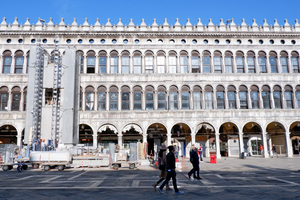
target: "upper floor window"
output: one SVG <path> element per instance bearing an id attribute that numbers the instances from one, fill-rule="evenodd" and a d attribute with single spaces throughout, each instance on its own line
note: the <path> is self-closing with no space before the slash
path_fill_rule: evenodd
<path id="1" fill-rule="evenodd" d="M 215 51 L 214 54 L 214 72 L 217 73 L 222 73 L 222 64 L 221 57 L 221 53 L 217 51 Z"/>
<path id="2" fill-rule="evenodd" d="M 217 100 L 217 109 L 223 109 L 225 108 L 224 99 L 224 90 L 223 86 L 217 86 L 216 98 Z"/>
<path id="3" fill-rule="evenodd" d="M 278 86 L 274 86 L 273 96 L 274 100 L 275 107 L 276 109 L 280 109 L 282 108 L 281 95 L 281 88 Z"/>
<path id="4" fill-rule="evenodd" d="M 191 61 L 192 69 L 192 73 L 200 73 L 200 64 L 199 57 L 200 57 L 198 52 L 197 51 L 193 51 L 191 55 L 192 55 Z"/>
<path id="5" fill-rule="evenodd" d="M 11 52 L 9 51 L 5 51 L 3 55 L 3 73 L 5 74 L 9 74 L 11 69 L 12 59 Z"/>
<path id="6" fill-rule="evenodd" d="M 121 59 L 122 63 L 122 73 L 127 74 L 129 73 L 130 67 L 129 69 L 130 63 L 129 52 L 126 51 L 122 53 L 122 61 Z"/>
<path id="7" fill-rule="evenodd" d="M 270 53 L 269 62 L 270 60 L 271 69 L 271 73 L 278 73 L 277 66 L 277 54 L 275 52 L 271 51 Z"/>
<path id="8" fill-rule="evenodd" d="M 23 111 L 26 111 L 27 99 L 27 88 L 28 87 L 24 88 L 23 95 L 23 100 L 24 98 L 23 105 Z"/>
<path id="9" fill-rule="evenodd" d="M 231 52 L 227 51 L 225 54 L 225 69 L 226 73 L 233 73 L 232 58 L 233 56 Z"/>
<path id="10" fill-rule="evenodd" d="M 181 90 L 181 94 L 182 110 L 186 110 L 190 109 L 190 105 L 189 104 L 190 100 L 190 96 L 188 95 L 190 95 L 189 88 L 187 86 L 183 86 Z"/>
<path id="11" fill-rule="evenodd" d="M 245 73 L 244 66 L 244 54 L 242 52 L 238 51 L 236 54 L 236 61 L 237 73 Z"/>
<path id="12" fill-rule="evenodd" d="M 184 73 L 188 73 L 188 56 L 187 52 L 183 51 L 180 53 L 180 69 L 181 71 L 179 72 Z"/>
<path id="13" fill-rule="evenodd" d="M 20 109 L 20 103 L 21 95 L 21 91 L 19 87 L 14 87 L 12 90 L 12 99 L 11 110 L 14 111 L 19 111 Z"/>
<path id="14" fill-rule="evenodd" d="M 8 88 L 6 87 L 1 87 L 0 90 L 0 111 L 7 111 L 8 109 L 8 101 L 9 97 Z"/>
<path id="15" fill-rule="evenodd" d="M 248 73 L 256 73 L 255 66 L 254 58 L 255 56 L 254 52 L 250 51 L 247 53 L 247 61 L 248 69 Z"/>
<path id="16" fill-rule="evenodd" d="M 146 110 L 153 110 L 154 108 L 154 89 L 152 87 L 148 86 L 146 89 Z"/>
<path id="17" fill-rule="evenodd" d="M 200 110 L 202 106 L 201 105 L 201 101 L 202 97 L 201 96 L 202 92 L 200 87 L 199 86 L 195 86 L 193 89 L 193 96 L 194 110 Z"/>
<path id="18" fill-rule="evenodd" d="M 90 86 L 88 88 L 87 86 L 85 93 L 86 91 L 86 105 L 85 110 L 90 111 L 90 110 L 94 110 L 94 88 Z"/>
<path id="19" fill-rule="evenodd" d="M 21 74 L 23 71 L 24 58 L 23 53 L 22 51 L 17 51 L 15 55 L 15 73 L 17 74 Z"/>
<path id="20" fill-rule="evenodd" d="M 240 86 L 239 89 L 239 93 L 240 105 L 240 109 L 248 109 L 247 94 L 247 88 L 244 86 Z"/>
<path id="21" fill-rule="evenodd" d="M 282 73 L 287 73 L 289 72 L 288 67 L 288 61 L 287 63 L 288 58 L 288 54 L 285 52 L 283 51 L 279 54 L 281 55 L 280 60 L 281 67 L 282 69 Z"/>
<path id="22" fill-rule="evenodd" d="M 105 51 L 101 51 L 99 54 L 99 73 L 103 74 L 107 73 L 107 56 Z"/>
<path id="23" fill-rule="evenodd" d="M 133 72 L 136 73 L 142 73 L 142 60 L 141 53 L 139 52 L 135 52 L 133 55 Z"/>
<path id="24" fill-rule="evenodd" d="M 205 89 L 205 109 L 213 109 L 213 90 L 211 86 L 206 86 Z"/>
<path id="25" fill-rule="evenodd" d="M 142 89 L 140 87 L 136 87 L 132 90 L 134 90 L 134 110 L 142 110 Z"/>
<path id="26" fill-rule="evenodd" d="M 284 95 L 286 103 L 286 108 L 291 109 L 293 108 L 293 102 L 292 93 L 293 91 L 291 86 L 285 86 L 284 90 L 285 88 Z"/>
<path id="27" fill-rule="evenodd" d="M 211 57 L 210 52 L 206 51 L 204 51 L 203 54 L 203 73 L 211 73 L 211 61 L 210 63 Z"/>
<path id="28" fill-rule="evenodd" d="M 297 101 L 298 108 L 300 108 L 300 88 L 299 84 L 296 88 L 296 92 L 295 93 Z"/>
<path id="29" fill-rule="evenodd" d="M 258 109 L 259 107 L 259 97 L 258 99 L 259 95 L 259 92 L 258 87 L 254 86 L 251 86 L 251 94 L 250 92 L 251 96 L 251 101 L 252 105 L 251 103 L 253 109 Z"/>
<path id="30" fill-rule="evenodd" d="M 109 93 L 109 97 L 110 99 L 109 98 L 110 103 L 109 101 L 110 110 L 118 110 L 118 90 L 117 88 L 113 86 L 113 87 L 110 88 Z"/>
<path id="31" fill-rule="evenodd" d="M 261 74 L 262 73 L 267 73 L 266 64 L 266 54 L 263 52 L 259 52 L 258 62 L 259 64 Z"/>
<path id="32" fill-rule="evenodd" d="M 229 85 L 227 94 L 228 96 L 228 108 L 231 109 L 236 109 L 236 99 L 235 94 L 236 96 L 236 90 L 234 86 L 230 86 Z"/>
<path id="33" fill-rule="evenodd" d="M 159 51 L 157 55 L 157 73 L 165 73 L 165 56 L 164 52 L 160 51 Z"/>
<path id="34" fill-rule="evenodd" d="M 264 86 L 262 87 L 262 91 L 263 107 L 265 109 L 269 109 L 271 108 L 270 95 L 270 88 L 268 86 Z"/>
<path id="35" fill-rule="evenodd" d="M 130 108 L 130 91 L 128 87 L 124 86 L 121 90 L 122 90 L 122 110 L 129 110 Z"/>
<path id="36" fill-rule="evenodd" d="M 110 57 L 110 73 L 114 74 L 117 73 L 118 73 L 118 53 L 116 51 L 112 51 L 114 52 L 111 52 Z"/>
<path id="37" fill-rule="evenodd" d="M 87 73 L 95 73 L 95 52 L 91 51 L 90 50 L 87 54 Z"/>
<path id="38" fill-rule="evenodd" d="M 177 110 L 178 108 L 178 91 L 176 87 L 175 86 L 171 86 L 170 88 L 169 107 L 170 110 Z"/>
<path id="39" fill-rule="evenodd" d="M 82 51 L 77 51 L 77 54 L 79 57 L 80 72 L 81 73 L 83 73 L 84 63 L 84 55 Z"/>
<path id="40" fill-rule="evenodd" d="M 106 110 L 106 88 L 102 86 L 101 85 L 98 89 L 98 110 Z"/>
<path id="41" fill-rule="evenodd" d="M 154 63 L 153 65 L 153 56 L 152 52 L 148 51 L 147 51 L 145 55 L 145 73 L 151 73 L 155 72 L 153 70 Z"/>
<path id="42" fill-rule="evenodd" d="M 177 61 L 177 56 L 175 52 L 171 51 L 169 54 L 169 72 L 172 73 L 177 73 L 177 63 L 176 59 Z"/>
<path id="43" fill-rule="evenodd" d="M 158 87 L 158 110 L 165 110 L 167 109 L 166 105 L 167 107 L 166 100 L 166 90 L 163 86 L 159 86 L 161 87 Z"/>
<path id="44" fill-rule="evenodd" d="M 299 64 L 298 59 L 299 61 L 299 56 L 297 52 L 293 51 L 292 53 L 291 62 L 294 74 L 295 73 L 299 73 Z"/>

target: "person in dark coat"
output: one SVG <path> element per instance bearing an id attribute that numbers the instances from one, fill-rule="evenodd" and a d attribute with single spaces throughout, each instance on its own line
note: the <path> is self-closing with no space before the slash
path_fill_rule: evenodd
<path id="1" fill-rule="evenodd" d="M 166 169 L 167 167 L 167 175 L 166 179 L 163 183 L 159 188 L 157 188 L 160 193 L 162 194 L 164 193 L 163 190 L 164 186 L 168 183 L 171 178 L 172 178 L 173 182 L 173 186 L 176 194 L 182 194 L 184 193 L 177 188 L 176 178 L 176 174 L 175 167 L 176 169 L 175 161 L 175 157 L 174 152 L 175 150 L 173 146 L 168 146 L 169 152 L 166 158 L 167 164 Z"/>
<path id="2" fill-rule="evenodd" d="M 201 179 L 199 173 L 200 173 L 199 162 L 199 157 L 197 151 L 197 150 L 193 144 L 192 146 L 192 150 L 190 152 L 190 162 L 192 163 L 193 167 L 189 173 L 188 174 L 188 175 L 189 180 L 192 173 L 193 175 L 196 171 L 197 175 L 193 178 L 197 179 Z"/>

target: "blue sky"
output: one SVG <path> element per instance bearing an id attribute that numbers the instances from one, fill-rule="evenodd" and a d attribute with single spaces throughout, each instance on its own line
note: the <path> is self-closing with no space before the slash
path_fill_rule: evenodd
<path id="1" fill-rule="evenodd" d="M 29 0 L 25 1 L 5 1 L 1 2 L 0 13 L 1 18 L 6 17 L 8 23 L 13 23 L 16 16 L 19 23 L 25 23 L 27 16 L 30 20 L 30 23 L 36 23 L 39 17 L 49 22 L 49 18 L 52 17 L 55 24 L 60 22 L 60 19 L 63 17 L 66 24 L 71 24 L 76 17 L 78 24 L 83 24 L 85 18 L 88 18 L 88 22 L 93 25 L 96 21 L 96 18 L 99 18 L 101 24 L 105 24 L 110 17 L 112 24 L 117 24 L 120 17 L 124 25 L 129 23 L 132 17 L 134 24 L 140 24 L 143 17 L 147 25 L 152 24 L 155 17 L 158 24 L 163 24 L 166 17 L 170 25 L 175 23 L 178 17 L 181 24 L 186 24 L 188 17 L 192 24 L 196 24 L 199 17 L 203 24 L 208 24 L 210 17 L 214 24 L 219 24 L 222 17 L 225 20 L 233 18 L 236 24 L 241 24 L 242 18 L 245 18 L 247 24 L 252 24 L 252 18 L 256 19 L 257 24 L 262 25 L 266 17 L 268 24 L 274 24 L 274 19 L 277 19 L 280 25 L 284 25 L 284 19 L 288 19 L 289 25 L 294 25 L 296 19 L 300 19 L 300 0 L 111 0 L 107 1 L 101 0 Z"/>

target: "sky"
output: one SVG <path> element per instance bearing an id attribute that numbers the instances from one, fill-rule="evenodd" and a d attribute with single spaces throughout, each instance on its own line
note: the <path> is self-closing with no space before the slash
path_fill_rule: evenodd
<path id="1" fill-rule="evenodd" d="M 106 24 L 109 17 L 112 25 L 117 24 L 121 17 L 123 25 L 129 24 L 131 18 L 133 19 L 133 23 L 137 25 L 141 24 L 143 18 L 148 26 L 152 24 L 155 17 L 158 25 L 163 24 L 166 17 L 170 25 L 174 25 L 178 17 L 180 24 L 186 24 L 188 17 L 193 25 L 197 23 L 200 17 L 202 24 L 208 24 L 211 17 L 213 24 L 219 24 L 222 17 L 225 23 L 227 20 L 233 18 L 236 25 L 240 25 L 244 17 L 246 24 L 251 25 L 254 17 L 258 25 L 262 25 L 265 18 L 269 25 L 274 24 L 274 19 L 278 20 L 279 25 L 284 25 L 284 20 L 287 19 L 290 25 L 295 25 L 295 19 L 300 19 L 300 0 L 111 0 L 107 1 L 101 0 L 29 0 L 16 1 L 2 0 L 0 10 L 0 18 L 6 17 L 6 23 L 13 23 L 16 16 L 19 23 L 25 24 L 26 18 L 30 18 L 30 24 L 38 22 L 38 18 L 44 19 L 48 23 L 51 16 L 54 24 L 59 24 L 63 17 L 66 25 L 71 24 L 76 17 L 78 24 L 83 24 L 86 17 L 89 24 L 95 24 L 97 18 L 99 18 L 100 24 Z"/>

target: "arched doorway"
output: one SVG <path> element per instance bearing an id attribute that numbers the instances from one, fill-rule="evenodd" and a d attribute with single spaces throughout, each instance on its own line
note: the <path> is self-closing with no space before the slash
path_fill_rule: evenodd
<path id="1" fill-rule="evenodd" d="M 167 131 L 166 127 L 162 124 L 158 123 L 153 123 L 155 124 L 151 124 L 147 130 L 147 134 L 148 150 L 147 149 L 148 155 L 151 155 L 156 156 L 156 155 L 159 151 L 161 144 L 164 143 L 165 143 L 167 147 Z"/>
<path id="2" fill-rule="evenodd" d="M 292 123 L 289 130 L 290 134 L 291 144 L 292 144 L 293 154 L 300 154 L 299 148 L 300 146 L 300 121 L 298 121 L 293 123 Z"/>
<path id="3" fill-rule="evenodd" d="M 84 146 L 93 146 L 93 131 L 91 127 L 89 125 L 85 124 L 80 124 L 79 127 L 79 144 L 84 144 Z"/>
<path id="4" fill-rule="evenodd" d="M 216 155 L 216 151 L 215 134 L 215 129 L 210 124 L 206 123 L 202 123 L 198 125 L 196 129 L 195 144 L 198 149 L 200 145 L 200 143 L 203 149 L 203 157 L 208 157 L 211 155 L 209 154 Z"/>
<path id="5" fill-rule="evenodd" d="M 247 152 L 249 156 L 252 155 L 257 156 L 261 156 L 260 145 L 263 145 L 262 136 L 262 130 L 259 124 L 258 124 L 254 122 L 250 122 L 246 124 L 245 125 L 243 128 L 243 136 L 244 148 L 244 152 Z"/>
<path id="6" fill-rule="evenodd" d="M 0 144 L 16 144 L 17 146 L 17 131 L 15 127 L 11 125 L 4 125 L 0 127 Z"/>
<path id="7" fill-rule="evenodd" d="M 129 124 L 125 126 L 122 132 L 123 138 L 123 144 L 125 149 L 130 149 L 130 143 L 133 143 L 142 142 L 143 139 L 142 130 L 138 125 L 134 124 Z"/>
<path id="8" fill-rule="evenodd" d="M 175 124 L 171 130 L 171 141 L 172 145 L 176 145 L 179 149 L 178 150 L 178 157 L 186 156 L 187 152 L 185 151 L 187 151 L 186 146 L 187 148 L 187 144 L 191 142 L 191 132 L 190 128 L 186 124 L 181 123 Z"/>
<path id="9" fill-rule="evenodd" d="M 228 157 L 235 156 L 239 156 L 239 133 L 238 129 L 236 125 L 230 122 L 225 122 L 227 123 L 222 124 L 219 130 L 220 136 L 219 135 L 220 143 L 220 152 L 221 156 L 230 156 Z"/>
<path id="10" fill-rule="evenodd" d="M 107 124 L 102 126 L 101 126 L 98 131 L 97 134 L 98 147 L 101 146 L 105 149 L 108 149 L 109 147 L 109 143 L 118 144 L 118 139 L 117 130 L 113 125 Z"/>
<path id="11" fill-rule="evenodd" d="M 269 124 L 266 129 L 268 136 L 269 134 L 269 139 L 268 144 L 270 148 L 267 149 L 272 149 L 273 144 L 275 145 L 276 149 L 276 151 L 278 155 L 287 154 L 287 147 L 285 137 L 285 129 L 283 125 L 281 123 L 277 122 L 273 122 Z M 272 155 L 270 152 L 269 153 Z"/>

